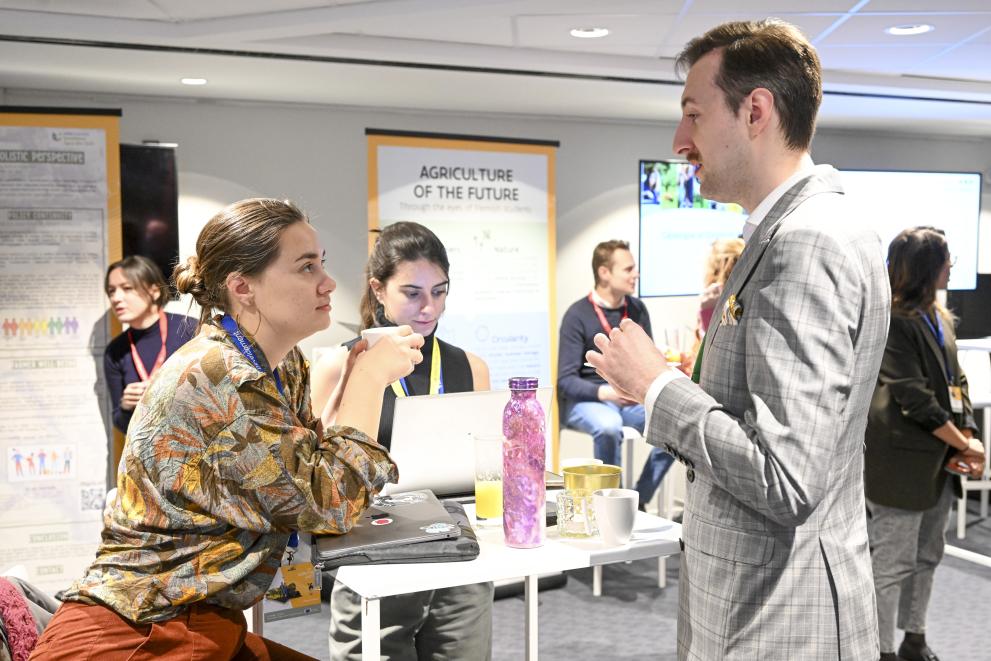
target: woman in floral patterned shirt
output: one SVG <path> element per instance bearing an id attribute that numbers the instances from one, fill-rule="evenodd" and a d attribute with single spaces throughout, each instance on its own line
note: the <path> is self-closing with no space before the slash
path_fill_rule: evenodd
<path id="1" fill-rule="evenodd" d="M 323 268 L 323 249 L 305 214 L 290 202 L 253 198 L 233 204 L 212 217 L 198 237 L 196 255 L 177 267 L 174 275 L 179 292 L 190 293 L 203 308 L 200 333 L 165 362 L 135 410 L 118 475 L 116 498 L 107 507 L 101 544 L 95 560 L 83 577 L 59 595 L 64 602 L 37 645 L 32 659 L 193 658 L 228 659 L 309 658 L 247 632 L 242 611 L 261 600 L 278 567 L 291 532 L 346 533 L 373 496 L 387 482 L 397 480 L 397 471 L 386 450 L 368 435 L 378 430 L 382 389 L 420 363 L 423 338 L 406 327 L 403 334 L 353 356 L 334 426 L 311 414 L 308 366 L 295 343 L 330 324 L 330 295 L 336 285 Z"/>

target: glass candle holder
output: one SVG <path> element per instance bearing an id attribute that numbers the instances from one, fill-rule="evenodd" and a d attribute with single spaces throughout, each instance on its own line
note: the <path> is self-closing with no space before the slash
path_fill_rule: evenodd
<path id="1" fill-rule="evenodd" d="M 556 497 L 557 511 L 557 523 L 558 533 L 561 537 L 576 538 L 583 538 L 592 537 L 598 534 L 591 494 L 586 492 L 579 492 L 559 491 Z"/>

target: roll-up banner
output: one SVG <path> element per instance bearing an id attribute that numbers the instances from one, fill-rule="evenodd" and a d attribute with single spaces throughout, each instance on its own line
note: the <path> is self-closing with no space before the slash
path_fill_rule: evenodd
<path id="1" fill-rule="evenodd" d="M 93 559 L 102 527 L 102 510 L 107 489 L 109 420 L 101 360 L 109 332 L 103 281 L 106 264 L 120 257 L 119 111 L 0 107 L 0 311 L 3 333 L 0 345 L 0 445 L 4 458 L 0 486 L 0 573 L 22 565 L 29 581 L 52 593 L 69 585 Z"/>
<path id="2" fill-rule="evenodd" d="M 437 336 L 481 357 L 488 363 L 493 389 L 505 389 L 512 376 L 537 376 L 541 386 L 553 386 L 556 377 L 555 278 L 555 156 L 559 142 L 553 141 L 417 133 L 367 129 L 369 174 L 368 209 L 369 229 L 381 228 L 398 221 L 415 221 L 432 229 L 446 246 L 451 266 L 447 309 L 439 324 Z M 548 458 L 556 466 L 557 444 Z M 377 237 L 370 233 L 369 246 Z M 551 425 L 556 431 L 556 414 Z"/>

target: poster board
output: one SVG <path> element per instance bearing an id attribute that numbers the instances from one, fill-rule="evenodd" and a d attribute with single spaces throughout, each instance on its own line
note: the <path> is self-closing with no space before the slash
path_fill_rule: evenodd
<path id="1" fill-rule="evenodd" d="M 21 108 L 0 107 L 0 317 L 4 321 L 0 346 L 0 446 L 4 459 L 0 475 L 0 571 L 13 565 L 24 565 L 29 581 L 50 592 L 65 588 L 92 562 L 102 529 L 102 508 L 107 486 L 109 417 L 102 371 L 102 355 L 110 333 L 103 282 L 105 265 L 120 256 L 119 111 Z"/>
<path id="2" fill-rule="evenodd" d="M 368 167 L 368 222 L 370 231 L 400 221 L 415 221 L 432 229 L 446 246 L 450 262 L 451 293 L 437 332 L 441 338 L 481 357 L 488 364 L 493 389 L 506 389 L 511 376 L 537 376 L 541 385 L 553 385 L 556 379 L 555 272 L 555 159 L 558 142 L 403 132 L 367 129 Z M 548 460 L 556 466 L 557 443 L 550 443 Z M 556 439 L 556 413 L 552 412 L 551 432 Z M 375 234 L 369 233 L 369 248 L 374 244 Z"/>

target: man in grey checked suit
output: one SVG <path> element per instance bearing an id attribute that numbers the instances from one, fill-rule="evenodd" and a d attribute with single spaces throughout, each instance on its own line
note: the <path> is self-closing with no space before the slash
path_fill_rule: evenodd
<path id="1" fill-rule="evenodd" d="M 668 368 L 652 342 L 634 323 L 595 338 L 601 354 L 590 351 L 586 357 L 615 388 L 647 406 L 649 441 L 684 462 L 688 481 L 683 528 L 678 645 L 679 659 L 724 660 L 873 660 L 879 657 L 877 621 L 865 518 L 863 454 L 866 419 L 885 344 L 891 299 L 878 238 L 845 200 L 834 168 L 814 165 L 808 152 L 821 95 L 821 68 L 814 49 L 796 28 L 777 21 L 723 24 L 689 43 L 678 59 L 680 69 L 689 68 L 682 97 L 683 117 L 674 137 L 674 151 L 698 166 L 702 195 L 711 200 L 739 203 L 751 213 L 743 235 L 748 244 L 724 288 L 698 360 L 697 384 Z"/>

